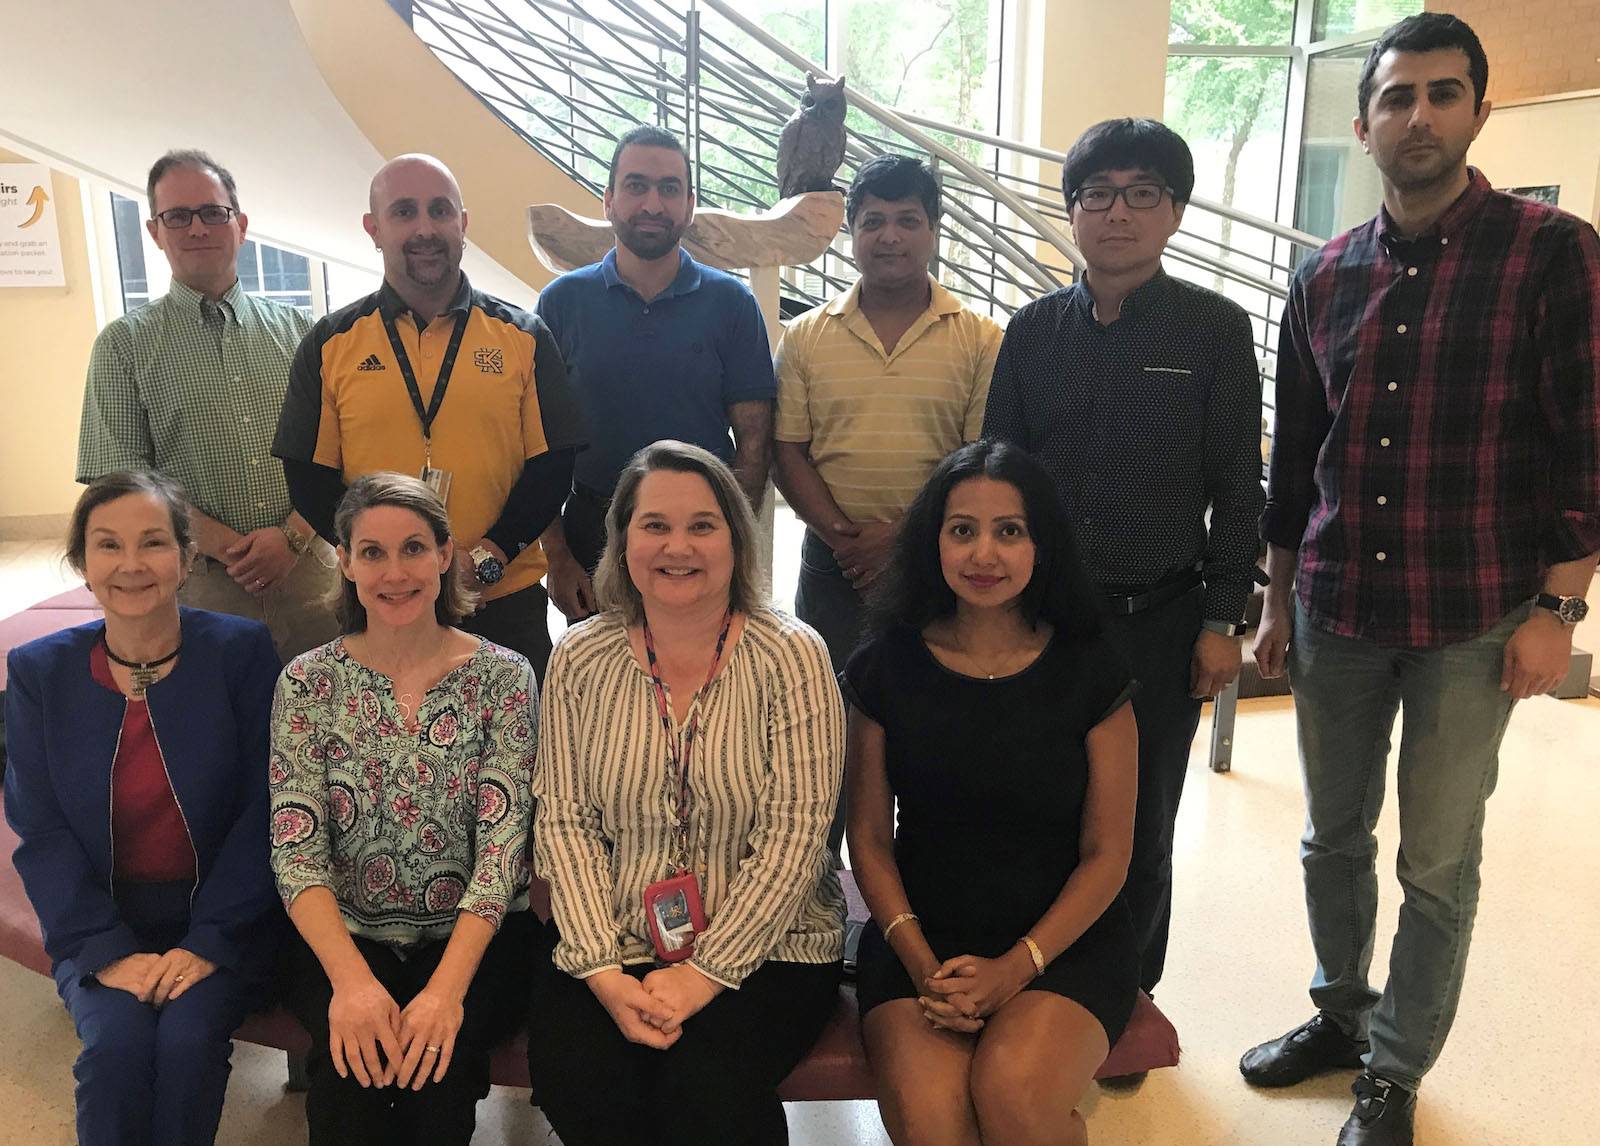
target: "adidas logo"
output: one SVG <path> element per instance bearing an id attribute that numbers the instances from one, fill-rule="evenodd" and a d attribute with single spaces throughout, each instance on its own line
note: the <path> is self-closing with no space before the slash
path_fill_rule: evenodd
<path id="1" fill-rule="evenodd" d="M 376 371 L 382 371 L 386 369 L 382 362 L 374 352 L 356 366 L 357 371 L 365 372 Z"/>

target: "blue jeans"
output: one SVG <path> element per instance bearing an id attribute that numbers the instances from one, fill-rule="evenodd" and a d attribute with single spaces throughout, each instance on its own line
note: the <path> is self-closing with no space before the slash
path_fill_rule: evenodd
<path id="1" fill-rule="evenodd" d="M 1498 749 L 1514 703 L 1499 688 L 1505 644 L 1530 610 L 1522 606 L 1478 638 L 1435 649 L 1390 648 L 1317 630 L 1297 603 L 1289 662 L 1308 812 L 1301 850 L 1310 927 L 1317 965 L 1311 988 L 1312 1001 L 1354 1036 L 1371 1038 L 1367 1069 L 1414 1091 L 1436 1060 L 1456 1015 L 1477 904 L 1485 807 L 1496 783 Z M 1381 809 L 1394 719 L 1402 705 L 1405 711 L 1399 756 L 1400 844 L 1397 871 L 1404 895 L 1385 988 L 1380 996 L 1369 983 L 1378 897 L 1375 826 Z"/>

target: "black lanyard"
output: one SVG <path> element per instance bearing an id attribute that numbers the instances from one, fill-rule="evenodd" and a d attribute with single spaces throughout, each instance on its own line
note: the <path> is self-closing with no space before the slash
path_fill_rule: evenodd
<path id="1" fill-rule="evenodd" d="M 431 428 L 440 408 L 450 380 L 469 317 L 469 310 L 457 313 L 453 330 L 427 408 L 423 403 L 418 382 L 392 316 L 384 312 L 383 323 L 408 392 L 420 422 L 431 466 Z M 424 328 L 418 326 L 419 340 Z"/>

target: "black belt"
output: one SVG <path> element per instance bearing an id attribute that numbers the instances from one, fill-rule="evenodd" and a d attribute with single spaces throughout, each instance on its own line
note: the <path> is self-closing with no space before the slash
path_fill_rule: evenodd
<path id="1" fill-rule="evenodd" d="M 1201 569 L 1197 566 L 1171 575 L 1146 588 L 1127 591 L 1108 591 L 1105 596 L 1106 610 L 1113 615 L 1125 616 L 1135 614 L 1169 602 L 1186 594 L 1202 583 Z"/>

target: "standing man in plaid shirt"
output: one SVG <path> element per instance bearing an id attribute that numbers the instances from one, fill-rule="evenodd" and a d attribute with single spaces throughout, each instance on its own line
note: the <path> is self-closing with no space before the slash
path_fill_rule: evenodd
<path id="1" fill-rule="evenodd" d="M 1309 813 L 1301 850 L 1316 969 L 1310 992 L 1319 1014 L 1298 1028 L 1243 1055 L 1241 1073 L 1256 1086 L 1288 1086 L 1326 1069 L 1364 1067 L 1338 1146 L 1411 1144 L 1416 1091 L 1441 1050 L 1457 1008 L 1476 909 L 1485 805 L 1496 783 L 1498 747 L 1515 702 L 1548 691 L 1563 678 L 1600 547 L 1600 239 L 1586 222 L 1552 208 L 1498 192 L 1464 158 L 1488 115 L 1486 57 L 1472 29 L 1450 14 L 1425 13 L 1396 24 L 1374 45 L 1361 75 L 1356 133 L 1382 174 L 1385 198 L 1378 216 L 1309 256 L 1293 279 L 1280 337 L 1276 428 L 1264 525 L 1272 582 L 1254 652 L 1265 676 L 1291 672 Z M 1404 894 L 1384 991 L 1368 984 L 1378 897 L 1375 835 L 1395 714 L 1405 710 L 1398 766 L 1401 836 L 1398 871 Z"/>
<path id="2" fill-rule="evenodd" d="M 184 604 L 265 621 L 284 660 L 337 636 L 338 625 L 327 599 L 339 580 L 334 554 L 291 506 L 282 467 L 270 452 L 295 350 L 313 321 L 295 306 L 246 294 L 237 279 L 236 260 L 248 227 L 231 173 L 202 151 L 167 152 L 150 169 L 147 186 L 151 217 L 145 226 L 171 266 L 172 284 L 167 295 L 108 324 L 93 345 L 83 406 L 76 477 L 85 484 L 113 470 L 152 468 L 180 481 L 191 503 L 199 555 L 179 595 Z"/>

